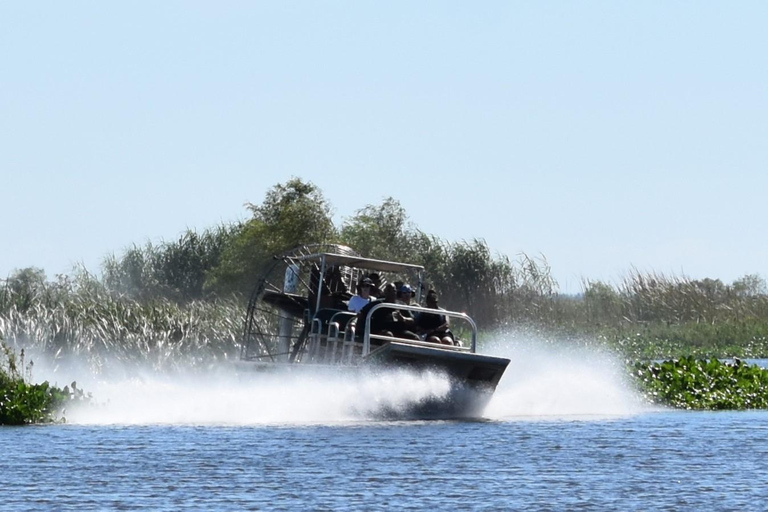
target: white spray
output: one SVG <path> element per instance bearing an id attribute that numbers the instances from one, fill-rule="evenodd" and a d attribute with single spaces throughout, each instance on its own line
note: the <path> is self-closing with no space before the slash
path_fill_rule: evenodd
<path id="1" fill-rule="evenodd" d="M 57 368 L 43 364 L 36 364 L 36 380 L 46 379 L 61 386 L 77 377 L 79 386 L 93 395 L 92 403 L 66 411 L 67 422 L 85 424 L 198 424 L 243 425 L 329 423 L 368 421 L 394 415 L 422 402 L 446 397 L 451 389 L 448 378 L 438 373 L 403 370 L 346 373 L 336 370 L 298 371 L 261 373 L 238 370 L 230 363 L 222 363 L 203 371 L 199 369 L 162 373 L 126 367 L 110 373 L 115 377 L 89 375 L 83 367 Z M 551 343 L 508 333 L 496 336 L 497 341 L 483 351 L 511 358 L 511 362 L 484 414 L 487 419 L 505 421 L 539 418 L 585 418 L 637 414 L 647 409 L 628 383 L 622 365 L 612 354 L 592 348 L 576 347 L 563 343 Z"/>
<path id="2" fill-rule="evenodd" d="M 511 361 L 485 413 L 489 419 L 516 419 L 574 417 L 580 418 L 622 416 L 641 413 L 649 409 L 631 384 L 623 362 L 614 354 L 586 343 L 570 341 L 551 341 L 531 333 L 507 332 L 494 337 L 497 341 L 487 348 L 493 354 L 508 357 Z"/>

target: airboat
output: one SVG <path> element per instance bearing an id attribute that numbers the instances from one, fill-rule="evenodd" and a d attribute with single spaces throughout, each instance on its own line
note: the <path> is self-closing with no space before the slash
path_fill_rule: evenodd
<path id="1" fill-rule="evenodd" d="M 273 263 L 255 285 L 247 307 L 240 361 L 240 365 L 261 369 L 283 368 L 293 371 L 336 368 L 342 371 L 377 371 L 390 368 L 405 368 L 420 371 L 438 372 L 450 378 L 451 390 L 447 397 L 419 404 L 414 414 L 456 417 L 475 417 L 481 415 L 510 361 L 505 358 L 477 353 L 477 325 L 466 313 L 424 307 L 420 305 L 425 286 L 425 268 L 419 265 L 366 258 L 347 246 L 331 244 L 303 245 L 275 258 Z M 404 338 L 392 333 L 380 333 L 372 329 L 372 320 L 380 310 L 395 310 L 416 315 L 425 313 L 443 315 L 450 319 L 451 329 L 458 334 L 454 345 Z M 358 282 L 375 274 L 383 287 L 385 283 L 407 282 L 415 285 L 415 304 L 374 301 L 359 313 L 348 311 L 347 303 L 355 293 Z"/>

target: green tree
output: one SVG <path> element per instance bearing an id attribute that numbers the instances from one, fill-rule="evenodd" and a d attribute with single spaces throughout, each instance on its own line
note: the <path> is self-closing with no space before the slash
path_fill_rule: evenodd
<path id="1" fill-rule="evenodd" d="M 20 270 L 16 270 L 10 275 L 6 281 L 4 290 L 0 291 L 1 298 L 0 303 L 4 309 L 14 306 L 21 311 L 25 311 L 34 303 L 35 299 L 45 292 L 46 286 L 46 275 L 43 269 L 32 267 L 28 267 Z"/>
<path id="2" fill-rule="evenodd" d="M 741 297 L 755 297 L 768 294 L 768 288 L 765 280 L 757 274 L 747 274 L 738 279 L 733 282 L 732 287 L 736 294 Z"/>
<path id="3" fill-rule="evenodd" d="M 198 299 L 204 297 L 204 284 L 208 273 L 217 266 L 221 260 L 223 252 L 239 229 L 239 225 L 222 226 L 199 233 L 190 229 L 176 240 L 155 245 L 149 242 L 143 247 L 135 245 L 124 252 L 120 258 L 113 255 L 106 258 L 102 265 L 102 278 L 105 285 L 111 290 L 144 300 L 161 297 L 181 302 Z"/>
<path id="4" fill-rule="evenodd" d="M 353 217 L 345 222 L 341 230 L 340 236 L 342 243 L 348 245 L 367 257 L 381 259 L 401 261 L 414 261 L 414 249 L 420 234 L 409 221 L 405 210 L 399 202 L 391 197 L 387 197 L 380 205 L 368 205 L 357 211 Z"/>
<path id="5" fill-rule="evenodd" d="M 206 281 L 206 288 L 220 293 L 233 292 L 249 292 L 271 258 L 300 245 L 333 242 L 337 236 L 332 217 L 332 208 L 318 187 L 310 182 L 305 182 L 298 178 L 293 178 L 284 184 L 278 184 L 268 191 L 262 205 L 246 204 L 254 217 L 242 224 L 232 238 L 222 254 L 220 264 L 210 272 Z"/>

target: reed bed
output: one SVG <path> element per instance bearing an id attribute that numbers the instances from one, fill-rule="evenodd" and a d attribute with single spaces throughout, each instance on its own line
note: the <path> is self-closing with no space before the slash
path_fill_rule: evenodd
<path id="1" fill-rule="evenodd" d="M 31 293 L 27 290 L 23 295 L 7 288 L 0 296 L 0 336 L 35 353 L 49 354 L 58 359 L 76 358 L 87 361 L 96 372 L 103 371 L 114 364 L 138 363 L 160 369 L 166 369 L 181 365 L 201 365 L 238 356 L 244 310 L 238 300 L 198 300 L 181 304 L 162 298 L 140 301 L 110 291 L 92 276 L 80 275 L 76 283 L 68 280 L 39 287 Z"/>
<path id="2" fill-rule="evenodd" d="M 591 339 L 616 350 L 632 360 L 679 357 L 686 354 L 704 357 L 764 357 L 768 355 L 768 296 L 716 281 L 633 273 L 616 287 L 597 281 L 588 281 L 581 296 L 559 295 L 546 263 L 523 256 L 516 262 L 493 259 L 482 257 L 463 266 L 457 264 L 432 273 L 437 282 L 460 284 L 459 293 L 443 303 L 450 309 L 468 311 L 485 330 L 522 325 L 564 339 Z M 20 346 L 61 359 L 74 357 L 88 361 L 97 372 L 112 364 L 134 362 L 164 369 L 178 365 L 202 365 L 239 356 L 244 303 L 237 297 L 179 302 L 163 297 L 141 299 L 117 292 L 83 270 L 73 277 L 61 277 L 55 282 L 34 281 L 36 286 L 6 286 L 0 290 L 0 336 Z M 466 274 L 462 282 L 449 277 L 463 267 Z M 462 293 L 472 295 L 473 301 L 461 301 Z M 470 279 L 472 273 L 485 278 Z"/>
<path id="3" fill-rule="evenodd" d="M 586 322 L 598 322 L 639 324 L 653 322 L 663 322 L 669 324 L 699 323 L 710 324 L 727 321 L 734 322 L 756 319 L 768 319 L 768 295 L 756 290 L 745 290 L 739 287 L 739 281 L 729 285 L 713 279 L 694 280 L 683 276 L 669 276 L 658 273 L 641 273 L 633 270 L 616 288 L 598 281 L 586 281 L 584 288 Z"/>

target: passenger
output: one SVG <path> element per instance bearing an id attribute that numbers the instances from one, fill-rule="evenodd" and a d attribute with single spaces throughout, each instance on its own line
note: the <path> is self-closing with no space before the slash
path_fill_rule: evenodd
<path id="1" fill-rule="evenodd" d="M 358 294 L 354 296 L 349 300 L 348 307 L 349 311 L 357 313 L 371 301 L 371 291 L 373 284 L 372 280 L 369 278 L 364 278 L 358 286 Z"/>
<path id="2" fill-rule="evenodd" d="M 405 338 L 416 340 L 420 340 L 419 335 L 415 332 L 416 324 L 415 320 L 411 312 L 407 310 L 396 310 L 392 316 L 397 323 L 398 328 L 395 336 Z M 396 301 L 398 304 L 411 305 L 411 298 L 414 290 L 407 284 L 402 284 L 399 290 L 399 297 Z"/>
<path id="3" fill-rule="evenodd" d="M 417 314 L 416 323 L 419 331 L 427 342 L 438 343 L 448 345 L 455 345 L 455 338 L 453 334 L 450 330 L 450 323 L 449 318 L 445 315 L 426 312 Z M 438 294 L 433 290 L 429 290 L 426 297 L 426 307 L 432 309 L 445 311 L 439 307 Z"/>
<path id="4" fill-rule="evenodd" d="M 393 337 L 393 332 L 392 330 L 395 326 L 395 321 L 393 317 L 394 310 L 389 308 L 381 308 L 373 312 L 371 319 L 371 334 L 375 334 Z M 394 304 L 396 301 L 396 292 L 395 287 L 391 284 L 387 284 L 383 289 L 384 297 L 371 301 L 359 311 L 356 324 L 359 329 L 363 329 L 369 311 L 376 305 L 382 303 L 389 303 Z"/>
<path id="5" fill-rule="evenodd" d="M 372 273 L 367 277 L 371 280 L 372 284 L 370 293 L 372 297 L 379 298 L 383 297 L 383 292 L 381 288 L 382 284 L 381 282 L 381 278 L 380 274 L 376 273 Z"/>
<path id="6" fill-rule="evenodd" d="M 394 282 L 394 286 L 396 293 L 396 300 L 398 303 L 402 303 L 401 300 L 401 289 L 404 283 L 401 281 L 396 281 Z"/>
<path id="7" fill-rule="evenodd" d="M 411 329 L 415 329 L 415 321 L 411 315 L 405 316 L 401 311 L 390 308 L 381 308 L 373 312 L 371 319 L 371 334 L 375 334 L 392 337 L 397 337 L 415 340 L 420 340 L 420 337 Z M 380 303 L 397 304 L 397 291 L 393 284 L 387 284 L 384 288 L 384 298 L 372 301 L 367 305 L 362 308 L 358 314 L 357 324 L 361 329 L 364 328 L 367 315 L 371 308 Z"/>
<path id="8" fill-rule="evenodd" d="M 411 305 L 413 294 L 413 288 L 408 284 L 402 284 L 399 289 L 399 292 L 397 298 L 397 302 L 401 304 L 407 305 Z"/>

